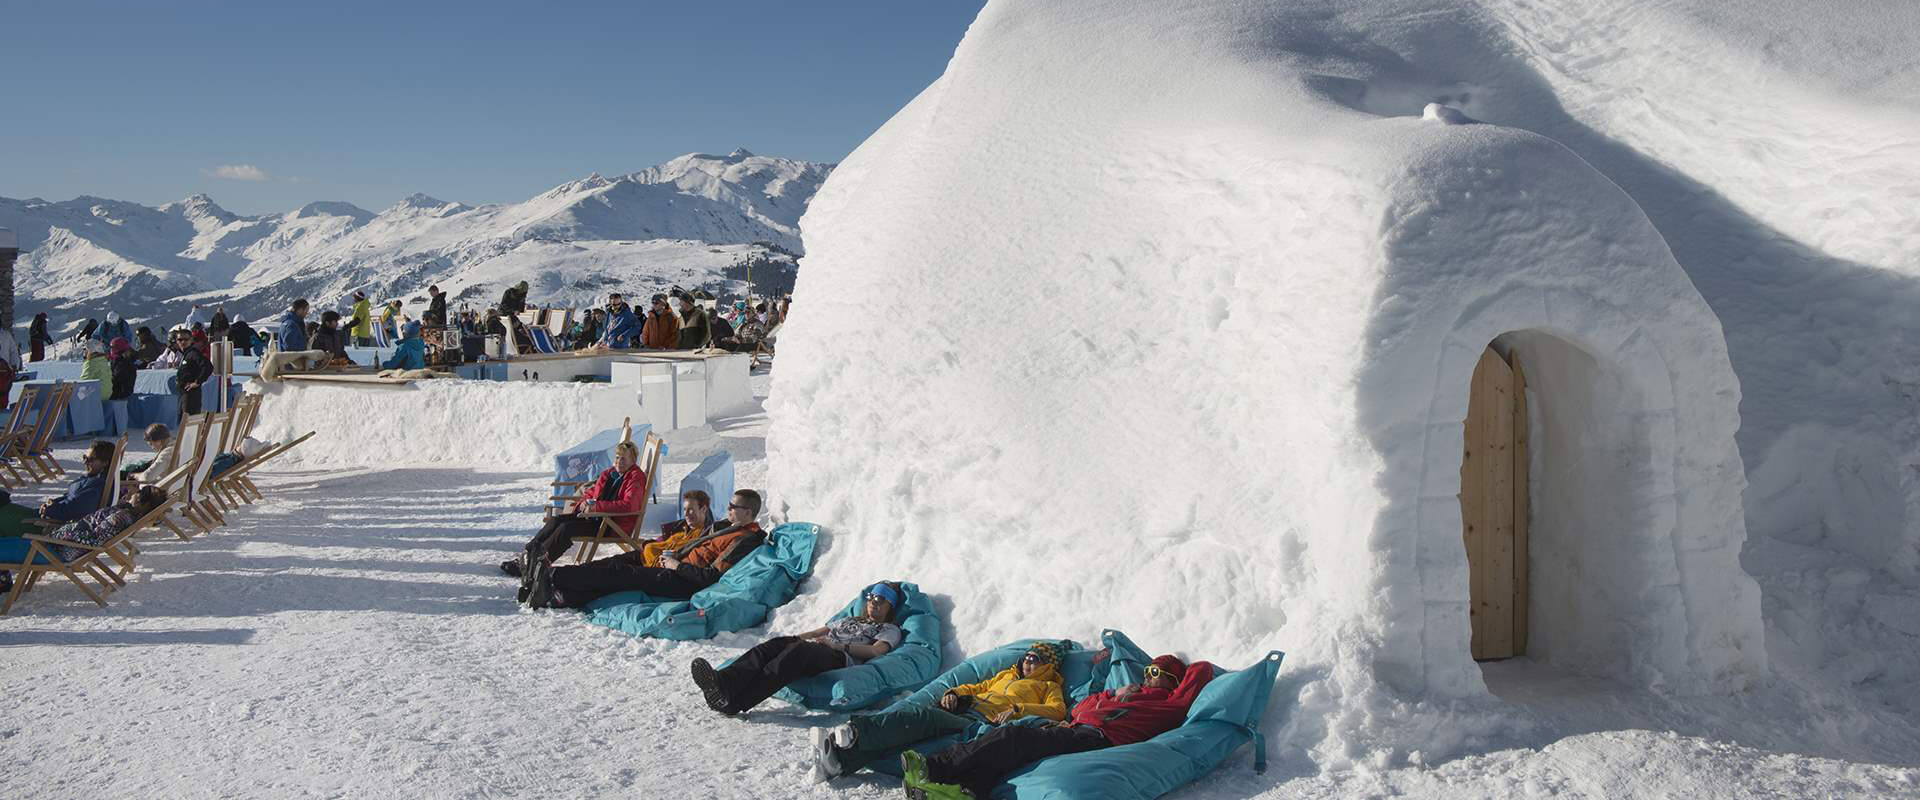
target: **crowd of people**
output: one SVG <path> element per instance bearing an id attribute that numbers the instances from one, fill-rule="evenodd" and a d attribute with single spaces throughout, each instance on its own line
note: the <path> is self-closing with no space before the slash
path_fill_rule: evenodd
<path id="1" fill-rule="evenodd" d="M 1062 669 L 1063 653 L 1055 643 L 1033 643 L 1015 663 L 982 681 L 950 687 L 929 705 L 852 716 L 843 724 L 815 729 L 810 737 L 814 780 L 824 782 L 852 774 L 883 759 L 898 758 L 909 796 L 925 798 L 983 798 L 1012 772 L 1041 759 L 1145 741 L 1180 726 L 1199 693 L 1215 675 L 1213 665 L 1162 654 L 1143 668 L 1140 682 L 1096 691 L 1069 707 Z M 686 599 L 714 583 L 767 539 L 756 521 L 763 505 L 760 493 L 747 488 L 732 493 L 724 517 L 715 518 L 706 492 L 688 490 L 681 499 L 680 519 L 662 525 L 657 538 L 630 552 L 577 565 L 556 565 L 578 538 L 592 537 L 608 523 L 631 535 L 649 482 L 632 441 L 616 445 L 613 466 L 602 472 L 580 495 L 549 518 L 516 556 L 500 563 L 500 571 L 519 580 L 518 601 L 532 608 L 577 608 L 614 593 L 637 590 L 657 600 Z M 903 644 L 905 634 L 899 623 L 907 591 L 898 582 L 880 581 L 864 589 L 858 614 L 838 617 L 813 630 L 762 641 L 722 668 L 697 657 L 690 662 L 691 681 L 711 710 L 730 716 L 745 713 L 796 681 L 881 658 Z M 924 757 L 911 747 L 956 734 L 984 730 Z"/>

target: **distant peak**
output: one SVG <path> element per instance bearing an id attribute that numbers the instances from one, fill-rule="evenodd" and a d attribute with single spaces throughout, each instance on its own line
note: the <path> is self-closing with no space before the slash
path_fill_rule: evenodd
<path id="1" fill-rule="evenodd" d="M 363 221 L 371 217 L 372 213 L 344 201 L 315 201 L 302 206 L 290 214 L 290 218 L 305 218 L 329 216 L 347 217 Z"/>
<path id="2" fill-rule="evenodd" d="M 744 148 L 736 148 L 726 156 L 728 159 L 737 160 L 755 157 L 755 154 Z"/>

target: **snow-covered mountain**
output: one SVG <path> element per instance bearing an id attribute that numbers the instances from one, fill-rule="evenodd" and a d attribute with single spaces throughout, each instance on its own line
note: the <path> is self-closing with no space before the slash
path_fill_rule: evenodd
<path id="1" fill-rule="evenodd" d="M 374 298 L 424 303 L 426 285 L 437 283 L 459 303 L 483 305 L 514 281 L 529 280 L 533 302 L 583 304 L 610 291 L 644 293 L 666 285 L 713 285 L 742 277 L 745 265 L 754 264 L 756 282 L 763 290 L 791 284 L 795 257 L 803 251 L 797 222 L 833 165 L 766 157 L 738 149 L 724 156 L 693 153 L 622 177 L 588 175 L 517 204 L 472 206 L 415 193 L 377 214 L 343 202 L 313 202 L 281 215 L 234 215 L 203 194 L 157 208 L 88 196 L 62 202 L 0 198 L 0 226 L 18 231 L 22 253 L 16 271 L 18 319 L 49 310 L 58 328 L 111 309 L 136 320 L 181 318 L 190 303 L 223 304 L 229 312 L 257 319 L 302 296 L 325 308 L 338 306 L 357 289 Z"/>

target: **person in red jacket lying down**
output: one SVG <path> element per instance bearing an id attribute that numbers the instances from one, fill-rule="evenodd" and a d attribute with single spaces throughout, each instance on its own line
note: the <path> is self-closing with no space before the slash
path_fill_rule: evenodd
<path id="1" fill-rule="evenodd" d="M 1182 725 L 1194 699 L 1214 675 L 1212 664 L 1202 661 L 1188 666 L 1172 655 L 1161 655 L 1145 668 L 1142 683 L 1094 693 L 1076 704 L 1066 720 L 1038 726 L 1010 725 L 998 727 L 979 737 L 924 757 L 910 749 L 901 754 L 908 797 L 950 797 L 960 794 L 985 799 L 993 787 L 1017 769 L 1040 759 L 1145 741 Z"/>

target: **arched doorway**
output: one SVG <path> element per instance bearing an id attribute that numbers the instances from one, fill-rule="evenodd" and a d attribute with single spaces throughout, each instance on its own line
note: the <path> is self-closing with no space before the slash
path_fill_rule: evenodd
<path id="1" fill-rule="evenodd" d="M 1529 429 L 1525 374 L 1514 350 L 1503 353 L 1490 344 L 1483 352 L 1472 373 L 1460 476 L 1462 535 L 1468 559 L 1471 654 L 1476 661 L 1508 658 L 1526 653 L 1529 628 L 1529 571 L 1528 530 L 1529 508 L 1528 457 Z"/>

